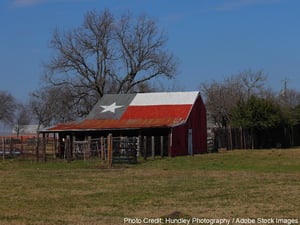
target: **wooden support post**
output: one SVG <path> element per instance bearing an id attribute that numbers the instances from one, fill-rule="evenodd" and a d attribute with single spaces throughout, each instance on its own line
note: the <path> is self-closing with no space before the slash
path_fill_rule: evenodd
<path id="1" fill-rule="evenodd" d="M 104 162 L 105 158 L 105 154 L 104 150 L 105 152 L 104 147 L 104 138 L 102 135 L 100 138 L 100 145 L 101 157 L 101 161 Z"/>
<path id="2" fill-rule="evenodd" d="M 109 134 L 107 138 L 107 152 L 108 150 L 107 155 L 108 153 L 107 157 L 108 161 L 108 166 L 111 167 L 112 167 L 112 146 L 113 148 L 112 143 L 112 134 Z"/>
<path id="3" fill-rule="evenodd" d="M 70 163 L 71 161 L 71 145 L 70 141 L 71 143 L 70 139 L 70 135 L 67 135 L 66 137 L 65 148 L 67 156 L 67 162 Z"/>
<path id="4" fill-rule="evenodd" d="M 96 149 L 97 149 L 97 155 L 98 155 L 100 161 L 101 160 L 101 152 L 100 152 L 101 149 L 100 149 L 101 147 L 99 147 L 98 141 L 95 142 L 96 145 Z M 100 146 L 101 146 L 101 145 Z"/>
<path id="5" fill-rule="evenodd" d="M 87 155 L 89 159 L 92 155 L 92 153 L 91 150 L 92 152 L 91 145 L 91 136 L 88 136 L 87 149 L 86 149 L 88 154 Z"/>
<path id="6" fill-rule="evenodd" d="M 142 146 L 141 148 L 142 144 L 141 146 L 142 140 L 141 135 L 140 135 L 136 138 L 138 138 L 137 143 L 137 147 L 136 145 L 137 149 L 137 155 L 138 157 L 141 156 L 141 152 Z"/>
<path id="7" fill-rule="evenodd" d="M 35 147 L 36 149 L 35 148 L 36 152 L 36 161 L 39 162 L 39 133 L 37 133 L 36 141 L 36 145 Z"/>
<path id="8" fill-rule="evenodd" d="M 143 139 L 143 148 L 144 160 L 148 159 L 147 158 L 147 136 L 144 136 Z"/>
<path id="9" fill-rule="evenodd" d="M 54 155 L 55 153 L 54 158 L 56 158 L 58 151 L 59 153 L 59 148 L 60 142 L 59 141 L 59 137 L 58 133 L 54 133 L 54 138 L 55 146 Z"/>
<path id="10" fill-rule="evenodd" d="M 75 160 L 76 158 L 76 137 L 74 134 L 72 137 L 72 142 L 73 156 Z"/>
<path id="11" fill-rule="evenodd" d="M 155 157 L 155 138 L 153 135 L 151 138 L 151 147 L 152 159 L 156 158 Z"/>
<path id="12" fill-rule="evenodd" d="M 5 159 L 5 140 L 3 136 L 2 138 L 2 146 L 3 154 L 2 157 L 4 161 Z"/>
<path id="13" fill-rule="evenodd" d="M 22 135 L 21 137 L 21 153 L 23 153 L 24 149 L 24 140 Z"/>
<path id="14" fill-rule="evenodd" d="M 144 153 L 144 139 L 142 138 L 145 138 L 141 135 L 140 134 L 139 141 L 139 147 L 140 155 L 143 156 L 145 155 L 143 155 Z"/>
<path id="15" fill-rule="evenodd" d="M 9 150 L 10 152 L 13 148 L 13 141 L 12 137 L 10 137 L 10 141 Z"/>
<path id="16" fill-rule="evenodd" d="M 160 154 L 162 158 L 164 155 L 164 137 L 162 136 L 160 136 Z"/>
<path id="17" fill-rule="evenodd" d="M 62 152 L 62 139 L 58 133 L 57 140 L 57 150 L 58 156 L 62 158 L 63 157 Z"/>
<path id="18" fill-rule="evenodd" d="M 170 134 L 169 132 L 168 139 L 168 156 L 171 157 L 172 157 L 172 130 Z"/>
<path id="19" fill-rule="evenodd" d="M 43 162 L 46 162 L 47 161 L 46 156 L 46 146 L 47 148 L 46 141 L 46 136 L 44 132 L 42 135 L 42 158 Z"/>
<path id="20" fill-rule="evenodd" d="M 55 157 L 55 140 L 54 142 L 55 138 L 55 134 L 54 133 L 52 134 L 53 136 L 52 142 L 50 138 L 51 145 L 51 149 L 53 157 L 54 159 Z"/>

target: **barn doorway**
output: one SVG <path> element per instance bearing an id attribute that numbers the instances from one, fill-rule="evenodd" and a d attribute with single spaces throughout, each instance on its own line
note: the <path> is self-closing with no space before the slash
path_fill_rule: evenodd
<path id="1" fill-rule="evenodd" d="M 192 138 L 192 129 L 189 129 L 188 132 L 188 153 L 189 155 L 193 155 L 193 151 Z"/>

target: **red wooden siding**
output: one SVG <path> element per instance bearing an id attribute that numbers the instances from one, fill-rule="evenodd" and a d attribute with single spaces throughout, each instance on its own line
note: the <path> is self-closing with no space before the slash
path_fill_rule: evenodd
<path id="1" fill-rule="evenodd" d="M 193 106 L 186 123 L 182 125 L 178 126 L 172 128 L 172 137 L 171 156 L 188 155 L 188 130 L 192 128 L 192 136 L 193 154 L 207 153 L 207 141 L 206 118 L 206 110 L 201 97 L 199 96 Z"/>

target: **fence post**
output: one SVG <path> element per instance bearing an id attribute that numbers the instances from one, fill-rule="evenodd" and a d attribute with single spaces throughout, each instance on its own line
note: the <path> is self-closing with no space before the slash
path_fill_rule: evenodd
<path id="1" fill-rule="evenodd" d="M 147 136 L 144 136 L 143 139 L 143 148 L 144 160 L 148 159 L 147 158 Z"/>
<path id="2" fill-rule="evenodd" d="M 62 141 L 60 137 L 59 133 L 57 133 L 56 142 L 56 153 L 58 153 L 59 158 L 61 155 L 61 141 Z"/>
<path id="3" fill-rule="evenodd" d="M 42 138 L 42 158 L 43 162 L 46 162 L 46 140 L 45 133 L 43 133 Z"/>
<path id="4" fill-rule="evenodd" d="M 21 153 L 25 152 L 24 151 L 24 140 L 22 135 L 21 137 Z"/>
<path id="5" fill-rule="evenodd" d="M 10 141 L 9 150 L 12 150 L 13 148 L 13 139 L 14 138 L 10 137 Z"/>
<path id="6" fill-rule="evenodd" d="M 71 148 L 70 139 L 70 135 L 67 135 L 66 137 L 66 141 L 65 145 L 67 156 L 67 162 L 70 163 L 71 161 Z"/>
<path id="7" fill-rule="evenodd" d="M 72 146 L 73 152 L 74 154 L 73 156 L 76 160 L 76 137 L 74 134 L 72 137 Z"/>
<path id="8" fill-rule="evenodd" d="M 164 155 L 164 137 L 162 136 L 160 136 L 160 154 L 162 158 Z"/>
<path id="9" fill-rule="evenodd" d="M 2 148 L 3 152 L 2 157 L 4 161 L 5 159 L 5 140 L 3 136 L 2 138 Z"/>
<path id="10" fill-rule="evenodd" d="M 101 153 L 101 161 L 103 162 L 105 160 L 104 149 L 104 138 L 102 135 L 100 138 L 100 145 L 101 151 L 100 149 Z"/>
<path id="11" fill-rule="evenodd" d="M 36 159 L 38 163 L 39 161 L 39 133 L 37 133 L 36 142 Z"/>
<path id="12" fill-rule="evenodd" d="M 112 167 L 112 134 L 109 134 L 107 138 L 107 143 L 108 159 L 108 166 L 111 167 Z"/>
<path id="13" fill-rule="evenodd" d="M 137 152 L 137 156 L 141 156 L 142 144 L 142 137 L 139 133 L 138 139 Z"/>
<path id="14" fill-rule="evenodd" d="M 168 156 L 171 157 L 172 157 L 172 133 L 169 133 L 168 136 Z"/>
<path id="15" fill-rule="evenodd" d="M 156 158 L 155 157 L 155 138 L 153 135 L 151 138 L 151 145 L 152 159 Z"/>
<path id="16" fill-rule="evenodd" d="M 88 136 L 88 139 L 87 142 L 88 140 L 87 145 L 88 159 L 89 158 L 92 156 L 91 141 L 91 136 Z"/>

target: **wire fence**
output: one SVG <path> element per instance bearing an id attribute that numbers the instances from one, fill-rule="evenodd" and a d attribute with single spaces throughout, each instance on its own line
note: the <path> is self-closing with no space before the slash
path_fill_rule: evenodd
<path id="1" fill-rule="evenodd" d="M 37 141 L 36 137 L 21 136 L 17 137 L 9 136 L 1 136 L 0 139 L 0 155 L 2 155 L 2 158 L 11 157 L 16 157 L 34 155 L 35 150 Z"/>
<path id="2" fill-rule="evenodd" d="M 66 136 L 62 137 L 54 135 L 43 135 L 38 138 L 34 136 L 28 137 L 21 136 L 17 137 L 0 136 L 0 155 L 3 159 L 11 157 L 21 157 L 38 161 L 57 160 L 65 160 L 69 162 L 76 160 L 85 160 L 98 158 L 101 162 L 108 162 L 108 164 L 133 163 L 137 163 L 138 156 L 145 158 L 150 157 L 154 157 L 158 155 L 162 157 L 168 154 L 168 136 L 113 136 L 111 135 L 93 138 L 89 136 L 85 137 Z"/>

